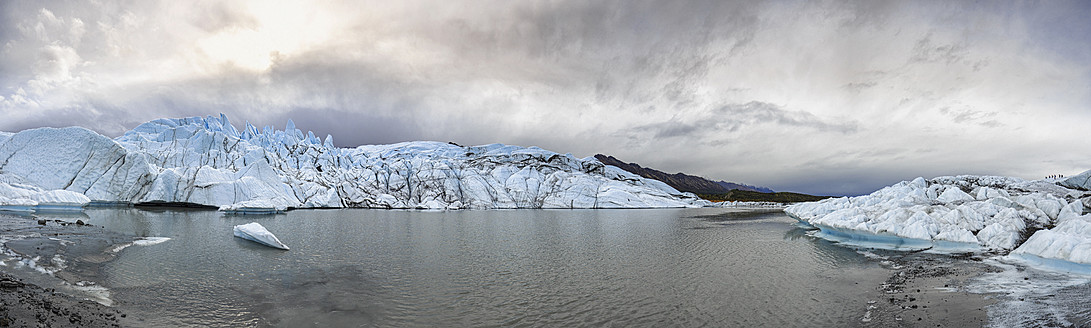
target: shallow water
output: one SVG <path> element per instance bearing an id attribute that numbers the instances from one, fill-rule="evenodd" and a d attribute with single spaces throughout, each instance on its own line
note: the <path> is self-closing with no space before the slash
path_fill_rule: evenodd
<path id="1" fill-rule="evenodd" d="M 116 305 L 129 313 L 129 324 L 160 326 L 620 326 L 855 326 L 865 309 L 867 297 L 890 273 L 855 251 L 809 236 L 780 211 L 748 212 L 707 208 L 660 210 L 536 210 L 432 212 L 376 210 L 304 210 L 269 216 L 229 216 L 213 211 L 148 211 L 133 209 L 91 209 L 86 212 L 89 222 L 120 233 L 172 238 L 157 245 L 128 247 L 103 268 L 101 283 L 109 288 Z M 282 251 L 233 237 L 231 227 L 253 221 L 261 223 L 293 250 Z"/>

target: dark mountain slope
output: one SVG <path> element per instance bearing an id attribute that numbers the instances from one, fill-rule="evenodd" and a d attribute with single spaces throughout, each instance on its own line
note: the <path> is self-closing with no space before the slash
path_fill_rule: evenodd
<path id="1" fill-rule="evenodd" d="M 768 193 L 743 190 L 733 190 L 726 193 L 716 194 L 698 194 L 698 196 L 704 199 L 714 201 L 753 201 L 783 203 L 808 202 L 830 198 L 830 196 L 816 196 L 804 194 L 788 192 L 780 192 Z"/>
<path id="2" fill-rule="evenodd" d="M 635 163 L 627 163 L 610 156 L 599 154 L 594 157 L 604 164 L 616 166 L 624 170 L 644 177 L 661 181 L 680 191 L 691 192 L 697 194 L 722 194 L 730 192 L 732 190 L 741 190 L 766 193 L 774 192 L 768 188 L 752 186 L 730 182 L 718 181 L 712 181 L 702 177 L 680 173 L 670 174 L 657 170 L 643 167 Z"/>

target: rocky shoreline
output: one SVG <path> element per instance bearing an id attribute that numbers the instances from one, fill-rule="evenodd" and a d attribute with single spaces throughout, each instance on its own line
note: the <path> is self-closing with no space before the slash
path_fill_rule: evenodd
<path id="1" fill-rule="evenodd" d="M 931 254 L 905 253 L 888 256 L 881 260 L 883 265 L 893 269 L 892 273 L 867 301 L 867 310 L 861 320 L 862 326 L 869 327 L 889 327 L 894 326 L 917 327 L 984 327 L 989 321 L 987 308 L 997 301 L 989 295 L 968 292 L 966 286 L 971 280 L 985 273 L 1001 271 L 1000 269 L 981 262 L 983 257 L 968 254 L 952 256 Z"/>
<path id="2" fill-rule="evenodd" d="M 1091 313 L 1086 296 L 1091 289 L 1091 280 L 1083 276 L 1039 270 L 997 260 L 997 254 L 989 253 L 935 254 L 926 253 L 871 250 L 863 253 L 890 270 L 890 275 L 866 298 L 858 326 L 869 327 L 1085 327 L 1091 324 Z"/>
<path id="3" fill-rule="evenodd" d="M 0 272 L 0 327 L 120 327 L 119 319 L 128 316 L 114 308 L 88 300 L 80 300 L 66 294 L 60 293 L 52 289 L 47 289 L 25 282 L 21 279 L 7 273 Z"/>
<path id="4" fill-rule="evenodd" d="M 114 308 L 103 304 L 111 304 L 109 298 L 103 295 L 99 297 L 84 292 L 92 290 L 100 276 L 101 265 L 113 259 L 115 254 L 109 250 L 132 241 L 137 238 L 107 231 L 102 228 L 84 223 L 85 215 L 65 214 L 28 216 L 20 215 L 0 214 L 0 237 L 3 243 L 4 261 L 0 267 L 0 327 L 115 327 L 121 325 L 119 321 L 127 315 Z"/>

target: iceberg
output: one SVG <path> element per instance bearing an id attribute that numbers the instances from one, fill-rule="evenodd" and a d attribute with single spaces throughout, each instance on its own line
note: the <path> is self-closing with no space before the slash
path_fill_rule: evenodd
<path id="1" fill-rule="evenodd" d="M 257 222 L 252 222 L 247 224 L 234 226 L 233 231 L 234 236 L 255 242 L 266 246 L 286 250 L 290 249 L 284 244 L 274 235 Z"/>
<path id="2" fill-rule="evenodd" d="M 155 120 L 140 125 L 114 140 L 80 127 L 32 129 L 3 135 L 0 139 L 0 206 L 9 210 L 31 210 L 42 203 L 30 194 L 61 191 L 86 197 L 69 198 L 57 204 L 130 204 L 153 203 L 191 204 L 214 207 L 233 214 L 274 213 L 300 208 L 462 209 L 567 208 L 638 208 L 699 207 L 711 205 L 692 194 L 680 192 L 661 182 L 647 179 L 601 163 L 592 157 L 580 158 L 537 148 L 495 144 L 467 147 L 448 143 L 424 141 L 342 148 L 334 147 L 332 135 L 322 140 L 310 132 L 304 133 L 289 120 L 283 131 L 268 127 L 260 129 L 246 122 L 244 129 L 236 129 L 225 115 Z"/>
<path id="3" fill-rule="evenodd" d="M 1091 215 L 1086 215 L 1085 205 L 1091 198 L 1065 181 L 1084 182 L 1080 177 L 1091 173 L 1085 172 L 1079 176 L 1055 183 L 1043 180 L 1029 181 L 1011 177 L 985 176 L 947 176 L 930 179 L 918 178 L 888 186 L 868 195 L 828 199 L 816 202 L 794 204 L 784 209 L 789 216 L 819 229 L 818 236 L 837 241 L 885 246 L 891 248 L 932 249 L 936 251 L 991 251 L 1009 254 L 1009 258 L 1015 258 L 1037 263 L 1050 263 L 1078 271 L 1091 269 Z"/>

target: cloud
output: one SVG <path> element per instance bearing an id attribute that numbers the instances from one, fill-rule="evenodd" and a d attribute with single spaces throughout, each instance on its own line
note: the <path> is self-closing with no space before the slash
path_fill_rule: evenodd
<path id="1" fill-rule="evenodd" d="M 935 44 L 932 39 L 932 35 L 928 34 L 917 42 L 913 47 L 911 61 L 914 62 L 937 62 L 951 64 L 963 61 L 966 55 L 967 47 L 964 43 L 939 44 Z"/>
<path id="2" fill-rule="evenodd" d="M 1037 5 L 1030 3 L 944 3 L 889 1 L 808 2 L 800 1 L 487 1 L 312 2 L 308 1 L 104 1 L 97 3 L 58 1 L 0 1 L 0 130 L 10 131 L 43 126 L 83 125 L 114 137 L 151 118 L 227 113 L 234 122 L 281 127 L 289 117 L 302 129 L 333 135 L 339 146 L 419 140 L 455 141 L 461 144 L 505 143 L 531 145 L 584 156 L 602 152 L 667 171 L 684 171 L 713 178 L 813 193 L 862 193 L 901 179 L 924 175 L 978 172 L 1034 177 L 1086 169 L 1091 157 L 1070 150 L 1091 146 L 1078 127 L 1091 123 L 1091 70 L 1087 5 L 1077 1 Z"/>
<path id="3" fill-rule="evenodd" d="M 724 105 L 698 115 L 688 115 L 684 117 L 677 117 L 667 121 L 635 127 L 629 137 L 634 139 L 661 138 L 684 138 L 690 141 L 703 142 L 717 142 L 726 134 L 740 133 L 742 129 L 766 129 L 805 128 L 820 132 L 852 133 L 858 131 L 856 122 L 834 122 L 821 119 L 810 113 L 802 111 L 790 111 L 773 104 L 755 101 L 742 104 Z M 710 136 L 718 140 L 708 140 Z"/>
<path id="4" fill-rule="evenodd" d="M 944 107 L 939 109 L 941 113 L 950 115 L 953 122 L 958 123 L 975 123 L 983 126 L 997 128 L 1005 125 L 995 120 L 999 112 L 973 110 L 971 109 L 952 109 L 949 107 Z"/>

